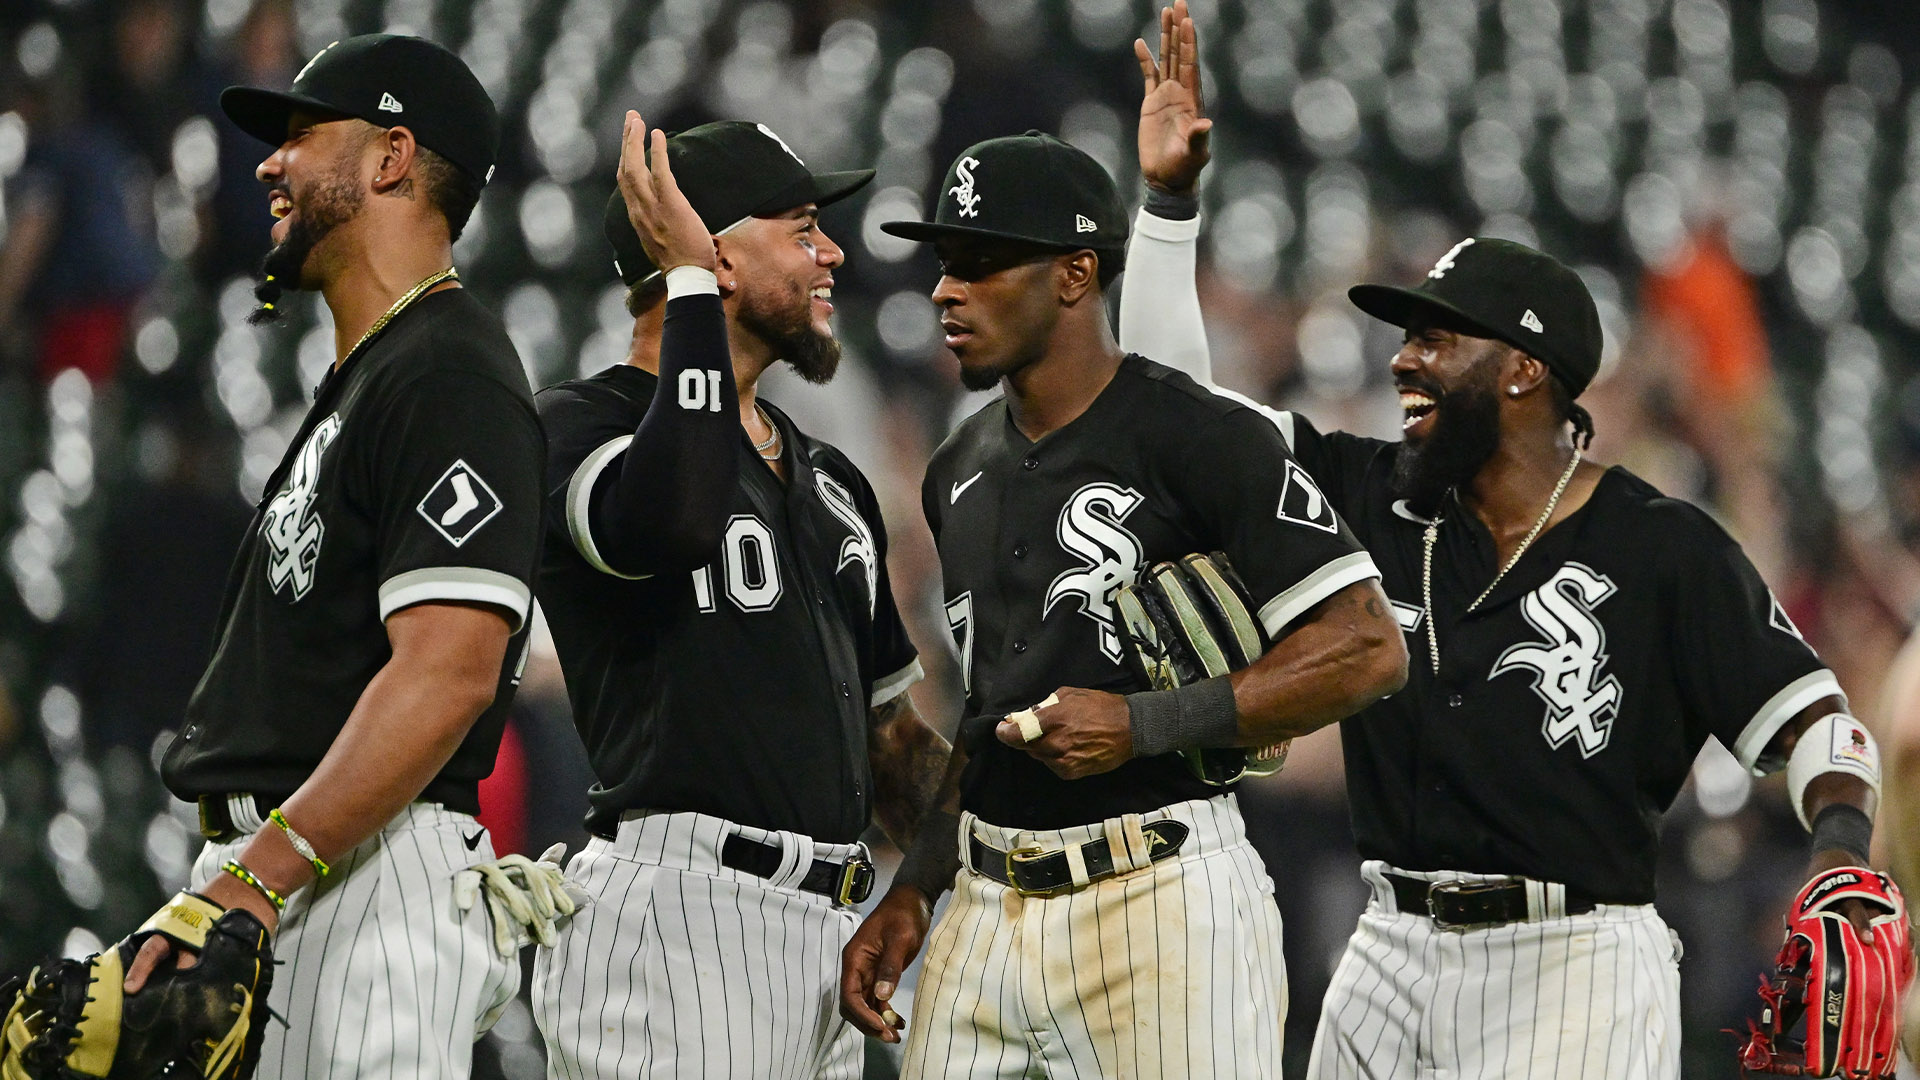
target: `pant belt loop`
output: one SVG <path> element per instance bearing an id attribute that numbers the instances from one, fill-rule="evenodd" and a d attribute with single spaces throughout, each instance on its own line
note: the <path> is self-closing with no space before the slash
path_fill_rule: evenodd
<path id="1" fill-rule="evenodd" d="M 976 834 L 973 828 L 974 816 L 970 813 L 963 812 L 959 818 L 957 845 L 963 868 L 970 874 L 979 873 L 973 859 L 973 844 Z"/>
<path id="2" fill-rule="evenodd" d="M 1102 823 L 1103 834 L 1108 844 L 1111 861 L 1116 875 L 1127 873 L 1133 868 L 1131 860 L 1131 848 L 1125 837 L 1123 818 L 1109 818 Z"/>
<path id="3" fill-rule="evenodd" d="M 1063 850 L 1069 869 L 1072 886 L 1079 887 L 1084 886 L 1090 883 L 1090 877 L 1085 862 L 1085 858 L 1080 844 L 1070 844 Z"/>
<path id="4" fill-rule="evenodd" d="M 1546 884 L 1547 918 L 1561 918 L 1567 915 L 1567 889 L 1563 883 L 1551 882 Z"/>
<path id="5" fill-rule="evenodd" d="M 237 830 L 246 833 L 257 832 L 263 823 L 253 795 L 251 792 L 230 793 L 226 798 L 229 817 Z"/>
<path id="6" fill-rule="evenodd" d="M 787 888 L 797 888 L 813 865 L 812 842 L 798 834 L 786 831 L 776 831 L 770 840 L 779 846 L 781 853 L 781 863 L 775 874 L 769 876 L 768 881 L 777 886 Z"/>

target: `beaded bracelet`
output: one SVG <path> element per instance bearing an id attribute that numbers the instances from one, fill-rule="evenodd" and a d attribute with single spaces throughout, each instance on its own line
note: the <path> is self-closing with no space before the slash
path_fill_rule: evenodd
<path id="1" fill-rule="evenodd" d="M 269 812 L 269 820 L 281 830 L 298 854 L 309 861 L 319 877 L 325 877 L 330 871 L 329 865 L 319 857 L 311 843 L 292 828 L 281 809 L 275 808 Z"/>
<path id="2" fill-rule="evenodd" d="M 222 865 L 221 869 L 258 891 L 270 902 L 276 911 L 283 911 L 286 905 L 286 899 L 272 889 L 236 860 L 228 860 Z"/>

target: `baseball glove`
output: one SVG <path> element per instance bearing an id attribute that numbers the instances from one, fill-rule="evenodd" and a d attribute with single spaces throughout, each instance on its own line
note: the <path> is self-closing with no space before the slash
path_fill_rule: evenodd
<path id="1" fill-rule="evenodd" d="M 1222 552 L 1197 553 L 1154 565 L 1135 583 L 1118 589 L 1115 599 L 1124 662 L 1149 689 L 1171 689 L 1247 667 L 1260 657 L 1270 644 L 1246 590 Z M 1257 749 L 1192 749 L 1181 752 L 1196 775 L 1209 785 L 1226 786 L 1246 777 L 1276 774 L 1283 767 L 1290 742 Z"/>
<path id="2" fill-rule="evenodd" d="M 180 892 L 130 937 L 86 960 L 62 959 L 0 985 L 0 1080 L 147 1080 L 162 1077 L 244 1080 L 252 1075 L 263 1036 L 273 967 L 268 932 L 255 916 L 241 909 L 225 910 L 196 893 Z M 198 964 L 182 970 L 163 964 L 134 995 L 123 993 L 124 974 L 145 941 L 156 934 L 198 955 Z"/>
<path id="3" fill-rule="evenodd" d="M 550 948 L 556 943 L 556 932 L 584 901 L 586 896 L 564 879 L 565 843 L 552 845 L 537 861 L 513 853 L 494 861 L 476 864 L 456 874 L 454 897 L 457 916 L 465 914 L 484 896 L 494 932 L 496 951 L 505 958 L 514 958 L 528 940 Z"/>
<path id="4" fill-rule="evenodd" d="M 1902 896 L 1889 877 L 1863 867 L 1844 867 L 1818 874 L 1800 891 L 1788 913 L 1787 936 L 1772 978 L 1761 977 L 1762 1014 L 1759 1024 L 1749 1021 L 1749 1038 L 1740 1053 L 1740 1065 L 1745 1072 L 1871 1080 L 1894 1077 L 1896 1066 L 1895 1041 L 1900 1019 L 1902 993 L 1915 975 L 1910 932 Z M 1850 920 L 1835 908 L 1848 898 L 1859 899 L 1877 912 L 1871 923 L 1872 944 L 1863 944 Z M 1797 1042 L 1787 1035 L 1805 1017 L 1805 1032 Z"/>

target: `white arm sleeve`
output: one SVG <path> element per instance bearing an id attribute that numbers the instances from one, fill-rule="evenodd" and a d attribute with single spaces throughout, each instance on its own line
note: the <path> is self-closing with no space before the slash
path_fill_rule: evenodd
<path id="1" fill-rule="evenodd" d="M 1213 386 L 1211 362 L 1195 281 L 1199 219 L 1170 220 L 1154 216 L 1143 208 L 1137 214 L 1130 243 L 1119 309 L 1119 335 L 1122 348 L 1184 372 L 1205 386 Z"/>

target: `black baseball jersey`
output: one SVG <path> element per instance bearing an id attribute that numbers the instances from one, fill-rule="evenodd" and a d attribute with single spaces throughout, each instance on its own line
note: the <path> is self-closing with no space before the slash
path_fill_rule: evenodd
<path id="1" fill-rule="evenodd" d="M 568 686 L 573 712 L 598 780 L 590 793 L 589 828 L 610 835 L 623 810 L 696 811 L 757 828 L 798 832 L 826 842 L 852 843 L 869 824 L 872 785 L 867 743 L 871 708 L 892 699 L 918 679 L 921 670 L 892 599 L 886 566 L 886 533 L 877 502 L 865 477 L 840 451 L 799 431 L 779 409 L 761 401 L 784 435 L 789 481 L 777 478 L 741 434 L 739 479 L 728 524 L 712 562 L 691 573 L 626 578 L 599 556 L 590 521 L 594 486 L 613 477 L 659 382 L 655 374 L 623 365 L 542 391 L 537 400 L 550 441 L 546 515 L 548 534 L 539 590 Z"/>
<path id="2" fill-rule="evenodd" d="M 1478 608 L 1465 610 L 1496 576 L 1497 558 L 1491 535 L 1469 510 L 1448 502 L 1432 562 L 1441 670 L 1434 676 L 1421 588 L 1424 521 L 1393 496 L 1389 483 L 1400 444 L 1317 430 L 1296 414 L 1277 414 L 1295 453 L 1375 558 L 1409 643 L 1411 676 L 1405 689 L 1344 721 L 1342 732 L 1351 811 L 1360 854 L 1405 869 L 1511 874 L 1567 884 L 1602 902 L 1645 903 L 1653 900 L 1658 825 L 1708 736 L 1717 736 L 1743 764 L 1758 771 L 1777 766 L 1763 754 L 1778 730 L 1803 708 L 1840 689 L 1732 538 L 1700 509 L 1663 494 L 1619 466 L 1607 470 L 1587 503 L 1541 536 Z"/>
<path id="3" fill-rule="evenodd" d="M 948 620 L 960 651 L 967 688 L 966 712 L 959 735 L 971 757 L 962 782 L 963 807 L 995 825 L 1040 829 L 1069 827 L 1221 793 L 1198 780 L 1178 754 L 1136 759 L 1109 773 L 1065 782 L 1025 752 L 999 744 L 993 726 L 1008 713 L 1030 707 L 1063 685 L 1124 693 L 1143 689 L 1124 666 L 1111 603 L 1116 590 L 1154 563 L 1198 551 L 1223 550 L 1248 587 L 1269 634 L 1277 640 L 1300 615 L 1349 584 L 1377 576 L 1374 564 L 1290 454 L 1272 420 L 1239 402 L 1202 388 L 1187 376 L 1132 354 L 1086 411 L 1066 426 L 1032 443 L 1014 426 L 1004 398 L 991 402 L 960 425 L 933 456 L 921 495 L 942 563 Z"/>
<path id="4" fill-rule="evenodd" d="M 458 287 L 420 297 L 326 381 L 263 495 L 229 576 L 213 656 L 189 704 L 185 725 L 163 759 L 163 778 L 179 798 L 244 791 L 283 798 L 303 783 L 333 743 L 366 686 L 393 655 L 383 621 L 398 609 L 425 602 L 483 603 L 507 613 L 513 628 L 496 697 L 421 797 L 467 813 L 478 812 L 477 782 L 490 773 L 525 651 L 525 622 L 540 545 L 540 482 L 545 448 L 524 370 L 499 319 Z"/>

